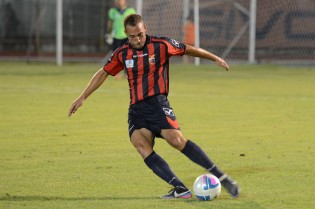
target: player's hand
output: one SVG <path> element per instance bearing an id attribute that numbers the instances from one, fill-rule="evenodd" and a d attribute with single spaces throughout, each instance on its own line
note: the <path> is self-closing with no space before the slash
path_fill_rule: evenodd
<path id="1" fill-rule="evenodd" d="M 82 106 L 84 102 L 84 99 L 80 97 L 74 101 L 70 108 L 68 113 L 68 117 L 69 117 L 76 112 L 78 108 Z"/>
<path id="2" fill-rule="evenodd" d="M 218 57 L 215 62 L 216 62 L 217 65 L 226 69 L 227 72 L 229 69 L 229 65 L 222 59 Z"/>

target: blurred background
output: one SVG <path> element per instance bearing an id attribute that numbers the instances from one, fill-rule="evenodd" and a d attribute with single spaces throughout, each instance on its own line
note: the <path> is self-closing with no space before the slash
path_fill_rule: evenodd
<path id="1" fill-rule="evenodd" d="M 230 61 L 256 63 L 276 63 L 315 64 L 315 0 L 171 0 L 127 0 L 128 6 L 133 8 L 142 15 L 148 27 L 148 34 L 162 36 L 166 36 L 207 49 Z M 57 57 L 57 46 L 58 38 L 56 37 L 58 25 L 57 17 L 58 11 L 57 0 L 0 0 L 0 60 L 37 61 L 55 61 Z M 62 45 L 61 56 L 63 61 L 75 61 L 102 62 L 103 58 L 110 52 L 111 46 L 106 43 L 105 36 L 107 30 L 108 12 L 110 8 L 115 6 L 114 1 L 110 0 L 63 0 L 61 5 L 62 15 L 61 30 Z M 175 59 L 177 63 L 183 59 Z M 194 60 L 186 60 L 186 62 L 194 62 Z"/>

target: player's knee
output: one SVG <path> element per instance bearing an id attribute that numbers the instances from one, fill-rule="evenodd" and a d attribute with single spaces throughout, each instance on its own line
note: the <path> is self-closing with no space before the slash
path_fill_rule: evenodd
<path id="1" fill-rule="evenodd" d="M 151 152 L 152 154 L 153 149 L 151 145 L 150 147 L 150 143 L 142 142 L 138 142 L 136 143 L 132 143 L 134 147 L 135 147 L 138 152 L 142 157 L 144 160 Z"/>
<path id="2" fill-rule="evenodd" d="M 145 139 L 134 139 L 136 140 L 131 140 L 131 142 L 136 149 L 139 150 L 146 149 L 144 148 L 148 147 L 148 141 L 147 143 Z"/>
<path id="3" fill-rule="evenodd" d="M 179 150 L 182 150 L 184 147 L 186 143 L 186 141 L 182 135 L 174 135 L 170 137 L 168 141 L 169 144 L 173 147 Z"/>
<path id="4" fill-rule="evenodd" d="M 179 150 L 182 150 L 184 147 L 186 143 L 186 141 L 179 130 L 171 129 L 163 129 L 161 132 L 161 134 L 166 141 L 173 147 Z"/>
<path id="5" fill-rule="evenodd" d="M 145 144 L 141 143 L 136 143 L 138 144 L 134 144 L 134 146 L 138 152 L 142 155 L 146 152 L 147 148 L 147 146 Z"/>
<path id="6" fill-rule="evenodd" d="M 147 157 L 152 151 L 153 149 L 150 141 L 149 141 L 141 134 L 136 134 L 138 133 L 134 134 L 133 134 L 131 138 L 131 142 L 138 152 L 143 158 Z"/>

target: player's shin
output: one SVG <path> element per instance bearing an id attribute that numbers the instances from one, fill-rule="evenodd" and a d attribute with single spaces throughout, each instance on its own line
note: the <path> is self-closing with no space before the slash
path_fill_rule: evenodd
<path id="1" fill-rule="evenodd" d="M 176 176 L 170 168 L 166 161 L 153 151 L 144 161 L 149 168 L 158 176 L 169 184 L 173 185 L 174 187 L 179 186 L 186 188 L 186 187 Z"/>

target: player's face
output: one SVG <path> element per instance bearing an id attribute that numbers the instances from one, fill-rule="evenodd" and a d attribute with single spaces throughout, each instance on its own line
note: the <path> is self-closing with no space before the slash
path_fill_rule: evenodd
<path id="1" fill-rule="evenodd" d="M 136 25 L 137 26 L 133 26 L 127 25 L 125 31 L 125 32 L 127 35 L 129 42 L 133 48 L 137 49 L 141 49 L 144 45 L 146 41 L 146 31 L 147 29 L 144 23 L 142 22 L 141 22 Z"/>
<path id="2" fill-rule="evenodd" d="M 124 0 L 115 0 L 115 2 L 116 6 L 120 8 L 124 8 L 126 5 L 126 1 Z"/>

